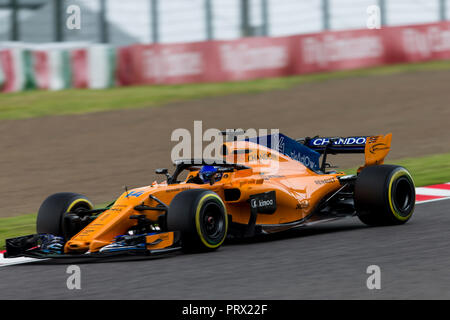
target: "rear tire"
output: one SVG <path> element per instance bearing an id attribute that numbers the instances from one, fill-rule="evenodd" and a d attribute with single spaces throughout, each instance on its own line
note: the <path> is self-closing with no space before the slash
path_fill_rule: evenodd
<path id="1" fill-rule="evenodd" d="M 43 202 L 38 212 L 37 221 L 37 233 L 50 234 L 55 236 L 64 237 L 66 236 L 63 220 L 65 214 L 69 212 L 76 212 L 93 209 L 93 205 L 85 196 L 75 193 L 63 192 L 65 193 L 57 193 L 50 196 Z"/>
<path id="2" fill-rule="evenodd" d="M 406 169 L 400 166 L 390 165 L 378 165 L 364 168 L 358 176 L 356 181 L 354 198 L 356 210 L 358 214 L 359 219 L 364 223 L 371 226 L 394 225 L 404 224 L 410 219 L 413 213 L 415 205 L 415 190 L 414 183 L 410 174 Z"/>
<path id="3" fill-rule="evenodd" d="M 193 252 L 204 251 L 211 251 L 220 247 L 223 243 L 226 237 L 228 228 L 227 212 L 224 204 L 220 197 L 215 193 L 211 191 L 200 189 L 190 189 L 182 192 L 176 195 L 170 204 L 167 216 L 167 228 L 171 231 L 179 231 L 181 235 L 182 246 L 184 250 Z"/>

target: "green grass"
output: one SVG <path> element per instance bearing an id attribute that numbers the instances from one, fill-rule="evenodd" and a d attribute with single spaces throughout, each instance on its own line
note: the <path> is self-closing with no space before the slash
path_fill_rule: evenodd
<path id="1" fill-rule="evenodd" d="M 397 164 L 403 166 L 408 169 L 411 173 L 413 177 L 416 186 L 423 186 L 437 184 L 441 183 L 450 182 L 450 153 L 445 154 L 434 155 L 417 158 L 413 158 L 403 159 L 399 161 L 388 161 L 388 163 Z"/>
<path id="2" fill-rule="evenodd" d="M 411 172 L 417 186 L 422 186 L 447 182 L 450 182 L 450 153 L 446 154 L 434 155 L 417 158 L 404 159 L 396 161 L 390 161 L 386 162 L 401 165 L 405 167 Z M 29 214 L 16 217 L 0 218 L 0 250 L 4 249 L 5 239 L 18 236 L 31 234 L 35 233 L 35 226 L 36 214 Z M 356 168 L 353 169 L 345 170 L 348 174 L 356 172 Z"/>
<path id="3" fill-rule="evenodd" d="M 313 74 L 280 78 L 274 78 L 240 82 L 194 84 L 178 85 L 163 85 L 124 87 L 101 90 L 91 90 L 73 89 L 54 92 L 46 91 L 29 91 L 16 93 L 0 94 L 0 119 L 18 119 L 40 117 L 53 115 L 80 114 L 120 109 L 155 107 L 170 103 L 223 95 L 254 93 L 272 90 L 287 89 L 302 83 L 326 81 L 332 79 L 340 79 L 344 78 L 386 75 L 398 73 L 439 70 L 450 70 L 450 61 L 434 61 L 423 63 L 390 65 L 381 67 L 344 71 Z"/>
<path id="4" fill-rule="evenodd" d="M 450 182 L 450 153 L 445 154 L 432 155 L 416 158 L 409 158 L 397 160 L 387 160 L 386 164 L 394 164 L 403 166 L 409 170 L 413 177 L 415 184 L 417 187 L 441 183 Z M 353 169 L 343 170 L 350 175 L 356 172 L 357 168 L 352 168 Z"/>

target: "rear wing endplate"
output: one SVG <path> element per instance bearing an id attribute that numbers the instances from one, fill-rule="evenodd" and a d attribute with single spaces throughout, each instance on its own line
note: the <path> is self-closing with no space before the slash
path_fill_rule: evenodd
<path id="1" fill-rule="evenodd" d="M 359 168 L 358 172 L 365 167 L 375 165 L 380 165 L 384 163 L 384 160 L 390 150 L 392 137 L 391 133 L 384 136 L 382 135 L 368 137 L 365 146 L 365 165 Z"/>
<path id="2" fill-rule="evenodd" d="M 358 171 L 367 166 L 382 164 L 390 149 L 392 137 L 391 133 L 386 135 L 368 136 L 336 137 L 323 137 L 305 138 L 297 140 L 297 141 L 302 143 L 311 149 L 323 155 L 325 159 L 327 154 L 349 154 L 365 153 L 365 164 Z"/>

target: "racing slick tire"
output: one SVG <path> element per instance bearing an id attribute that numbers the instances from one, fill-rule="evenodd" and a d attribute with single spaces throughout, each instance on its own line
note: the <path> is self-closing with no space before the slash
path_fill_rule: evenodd
<path id="1" fill-rule="evenodd" d="M 182 192 L 176 195 L 170 204 L 167 215 L 167 230 L 180 232 L 183 250 L 193 252 L 198 252 L 211 251 L 220 247 L 223 243 L 226 237 L 228 228 L 228 220 L 226 208 L 220 197 L 215 193 L 211 191 L 200 189 L 190 189 Z"/>
<path id="2" fill-rule="evenodd" d="M 356 180 L 354 198 L 355 202 L 355 206 L 359 219 L 364 223 L 371 226 L 397 225 L 406 223 L 411 217 L 413 213 L 415 205 L 415 188 L 413 180 L 409 172 L 404 167 L 393 165 L 378 165 L 365 168 L 361 171 Z"/>
<path id="3" fill-rule="evenodd" d="M 80 212 L 93 209 L 93 204 L 85 196 L 75 193 L 63 192 L 65 193 L 57 193 L 50 196 L 43 202 L 38 212 L 37 219 L 37 233 L 50 234 L 61 237 L 67 238 L 68 236 L 64 224 L 64 217 L 67 212 Z"/>

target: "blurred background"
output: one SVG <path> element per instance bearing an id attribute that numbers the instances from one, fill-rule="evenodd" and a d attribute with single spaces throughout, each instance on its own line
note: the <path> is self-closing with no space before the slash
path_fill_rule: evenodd
<path id="1" fill-rule="evenodd" d="M 0 41 L 19 41 L 37 43 L 71 41 L 84 41 L 125 45 L 136 43 L 161 43 L 188 42 L 210 40 L 228 40 L 248 36 L 281 36 L 317 32 L 325 30 L 342 30 L 366 28 L 368 14 L 367 9 L 372 5 L 377 5 L 380 9 L 381 24 L 390 26 L 434 22 L 446 20 L 450 15 L 450 4 L 448 0 L 294 0 L 93 0 L 0 0 Z M 65 28 L 68 6 L 76 4 L 81 8 L 82 29 L 76 31 Z"/>

